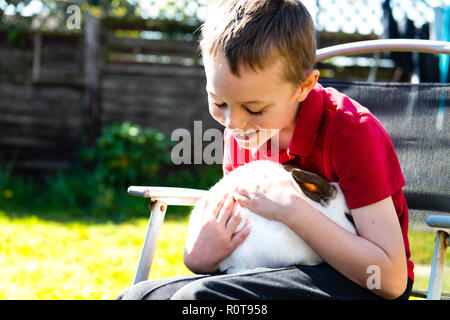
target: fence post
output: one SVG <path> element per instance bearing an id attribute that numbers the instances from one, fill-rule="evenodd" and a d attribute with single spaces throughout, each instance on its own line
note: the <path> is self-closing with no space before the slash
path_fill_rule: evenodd
<path id="1" fill-rule="evenodd" d="M 85 19 L 84 44 L 84 80 L 85 90 L 83 110 L 83 128 L 86 139 L 87 146 L 92 146 L 100 131 L 101 121 L 101 88 L 100 83 L 101 61 L 101 28 L 100 19 L 93 16 L 88 12 L 85 12 Z"/>

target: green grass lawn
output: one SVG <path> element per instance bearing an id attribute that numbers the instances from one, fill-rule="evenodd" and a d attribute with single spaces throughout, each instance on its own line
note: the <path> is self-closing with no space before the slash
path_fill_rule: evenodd
<path id="1" fill-rule="evenodd" d="M 410 241 L 412 259 L 415 264 L 415 281 L 413 289 L 421 291 L 427 291 L 429 279 L 430 270 L 435 243 L 435 238 L 436 234 L 433 232 L 428 232 L 409 230 L 408 236 Z M 450 250 L 447 249 L 446 254 L 446 266 L 443 277 L 443 283 L 442 287 L 445 292 L 450 293 Z"/>
<path id="2" fill-rule="evenodd" d="M 57 222 L 40 218 L 35 216 L 11 217 L 0 211 L 0 299 L 114 299 L 120 291 L 132 284 L 148 219 L 139 219 L 119 224 L 107 223 L 69 222 Z M 186 235 L 185 220 L 169 220 L 163 226 L 150 278 L 166 277 L 177 274 L 191 274 L 182 262 L 182 254 Z"/>
<path id="3" fill-rule="evenodd" d="M 132 283 L 146 229 L 147 219 L 136 219 L 121 223 L 104 222 L 74 221 L 59 219 L 44 218 L 28 214 L 22 216 L 7 214 L 0 210 L 0 299 L 114 299 L 121 290 L 131 285 Z M 163 225 L 150 278 L 156 278 L 187 274 L 191 274 L 181 261 L 186 234 L 186 218 L 169 219 Z M 410 232 L 411 247 L 415 263 L 425 264 L 431 261 L 434 243 L 434 233 Z M 447 272 L 444 286 L 448 289 L 449 281 Z M 450 255 L 448 250 L 446 263 L 450 262 Z M 417 274 L 418 278 L 427 276 Z"/>

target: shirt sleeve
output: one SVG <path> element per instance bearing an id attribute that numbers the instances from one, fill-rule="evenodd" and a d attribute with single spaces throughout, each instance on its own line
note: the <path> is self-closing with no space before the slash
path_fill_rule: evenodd
<path id="1" fill-rule="evenodd" d="M 344 193 L 349 209 L 353 209 L 363 207 L 387 198 L 395 193 L 405 186 L 405 182 L 398 159 L 391 140 L 388 134 L 376 118 L 369 114 L 354 118 L 350 121 L 345 121 L 334 136 L 331 146 L 331 161 L 340 186 Z"/>

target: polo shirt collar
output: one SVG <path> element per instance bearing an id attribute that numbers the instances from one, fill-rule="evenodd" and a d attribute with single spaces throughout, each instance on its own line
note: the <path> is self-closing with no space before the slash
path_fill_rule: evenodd
<path id="1" fill-rule="evenodd" d="M 324 88 L 318 83 L 310 92 L 305 100 L 300 105 L 295 127 L 294 132 L 287 150 L 288 155 L 293 154 L 299 156 L 306 156 L 310 155 L 317 139 L 319 128 L 321 122 L 324 106 L 323 107 L 324 99 Z"/>

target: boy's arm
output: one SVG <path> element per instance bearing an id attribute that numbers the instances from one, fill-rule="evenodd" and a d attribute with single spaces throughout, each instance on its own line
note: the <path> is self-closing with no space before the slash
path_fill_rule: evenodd
<path id="1" fill-rule="evenodd" d="M 375 117 L 368 113 L 363 111 L 357 115 L 343 112 L 336 115 L 335 124 L 330 135 L 329 146 L 329 162 L 340 186 L 344 192 L 348 206 L 352 211 L 352 215 L 359 235 L 354 235 L 337 232 L 337 225 L 330 227 L 330 233 L 322 232 L 322 236 L 326 237 L 328 244 L 315 240 L 311 230 L 299 230 L 305 228 L 297 226 L 298 230 L 313 241 L 319 254 L 324 254 L 324 259 L 346 276 L 364 287 L 368 288 L 367 281 L 371 281 L 375 275 L 373 270 L 379 270 L 381 275 L 380 289 L 374 288 L 373 292 L 387 298 L 391 298 L 402 294 L 407 284 L 407 277 L 406 256 L 403 236 L 395 207 L 391 196 L 403 188 L 405 184 L 400 165 L 391 140 L 386 131 Z M 324 246 L 332 246 L 334 250 L 327 250 Z M 317 221 L 310 222 L 318 228 Z M 305 222 L 303 226 L 309 225 Z"/>
<path id="2" fill-rule="evenodd" d="M 284 223 L 307 242 L 325 261 L 345 276 L 360 285 L 385 298 L 396 298 L 404 292 L 407 282 L 407 274 L 405 250 L 400 226 L 391 197 L 367 206 L 352 210 L 352 215 L 359 235 L 355 235 L 345 230 L 319 212 L 300 197 L 295 206 L 290 208 L 288 215 L 283 215 L 286 219 Z M 374 277 L 378 277 L 379 270 L 379 287 Z"/>
<path id="3" fill-rule="evenodd" d="M 269 189 L 264 186 L 255 187 L 251 185 L 236 188 L 234 196 L 241 206 L 246 207 L 264 217 L 281 222 L 287 226 L 305 241 L 330 265 L 349 279 L 383 297 L 388 298 L 395 298 L 401 295 L 406 288 L 407 280 L 407 275 L 405 251 L 400 225 L 393 202 L 390 196 L 382 200 L 364 207 L 353 209 L 352 214 L 358 235 L 349 232 L 324 215 L 301 197 L 293 186 L 291 180 L 284 180 L 280 176 L 280 181 L 276 181 Z M 380 271 L 380 286 L 371 287 L 375 271 Z"/>

